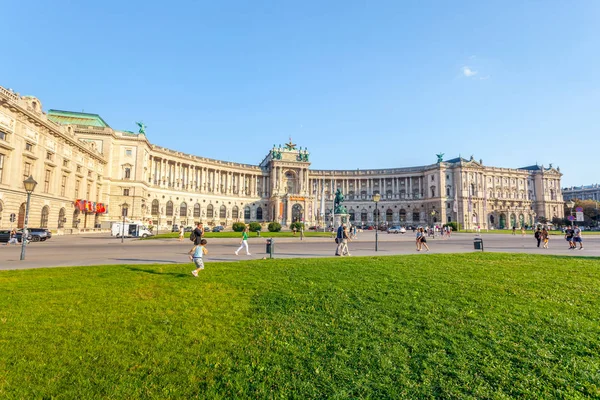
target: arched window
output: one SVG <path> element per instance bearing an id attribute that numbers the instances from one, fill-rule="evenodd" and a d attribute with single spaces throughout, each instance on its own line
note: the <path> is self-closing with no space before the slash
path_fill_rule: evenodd
<path id="1" fill-rule="evenodd" d="M 256 211 L 256 219 L 258 220 L 262 220 L 263 218 L 263 212 L 261 207 L 258 207 Z"/>
<path id="2" fill-rule="evenodd" d="M 391 209 L 387 209 L 386 212 L 386 221 L 388 222 L 392 222 L 393 220 L 393 210 Z"/>
<path id="3" fill-rule="evenodd" d="M 298 193 L 296 192 L 297 184 L 296 179 L 296 175 L 293 171 L 289 171 L 285 173 L 286 185 L 285 184 L 286 192 L 292 194 Z"/>
<path id="4" fill-rule="evenodd" d="M 207 206 L 206 215 L 207 213 L 207 218 L 213 218 L 214 214 L 214 209 L 212 204 L 210 204 Z"/>
<path id="5" fill-rule="evenodd" d="M 251 211 L 250 207 L 246 206 L 244 209 L 244 219 L 245 221 L 249 221 L 251 217 Z"/>
<path id="6" fill-rule="evenodd" d="M 227 219 L 227 210 L 225 205 L 223 205 L 220 207 L 219 214 L 219 218 L 225 219 L 226 217 Z"/>
<path id="7" fill-rule="evenodd" d="M 232 218 L 234 219 L 238 219 L 239 217 L 239 208 L 236 206 L 234 206 L 232 210 Z"/>
<path id="8" fill-rule="evenodd" d="M 361 222 L 366 223 L 368 220 L 368 214 L 366 209 L 363 209 L 361 212 Z"/>
<path id="9" fill-rule="evenodd" d="M 399 218 L 400 222 L 406 222 L 406 210 L 404 209 L 400 209 L 399 214 Z"/>
<path id="10" fill-rule="evenodd" d="M 186 217 L 187 215 L 187 205 L 184 201 L 180 206 L 180 214 L 179 212 L 180 217 Z"/>
<path id="11" fill-rule="evenodd" d="M 41 228 L 47 228 L 48 226 L 49 208 L 48 206 L 44 206 L 42 209 L 40 225 Z"/>
<path id="12" fill-rule="evenodd" d="M 79 223 L 78 221 L 79 219 L 80 211 L 77 209 L 75 209 L 73 213 L 72 228 L 77 228 Z"/>
<path id="13" fill-rule="evenodd" d="M 432 186 L 430 187 L 431 191 L 431 197 L 436 197 L 436 187 L 434 186 Z"/>
<path id="14" fill-rule="evenodd" d="M 418 212 L 413 212 L 412 216 L 413 222 L 414 222 L 418 223 L 420 220 L 420 213 Z"/>
<path id="15" fill-rule="evenodd" d="M 155 199 L 155 200 L 152 201 L 151 210 L 151 215 L 156 216 L 159 214 L 159 201 Z"/>
<path id="16" fill-rule="evenodd" d="M 303 218 L 303 209 L 301 205 L 300 204 L 296 204 L 292 206 L 292 222 L 300 222 Z"/>
<path id="17" fill-rule="evenodd" d="M 201 208 L 199 203 L 197 203 L 194 205 L 194 209 L 193 214 L 194 218 L 199 218 L 201 215 Z"/>
<path id="18" fill-rule="evenodd" d="M 166 215 L 169 216 L 173 216 L 173 203 L 172 201 L 168 201 L 166 205 Z"/>
<path id="19" fill-rule="evenodd" d="M 353 210 L 349 210 L 349 220 L 352 222 L 356 221 L 355 220 L 355 211 Z"/>
<path id="20" fill-rule="evenodd" d="M 58 228 L 60 229 L 64 228 L 64 226 L 66 218 L 66 212 L 65 208 L 61 208 L 59 212 L 58 223 Z"/>

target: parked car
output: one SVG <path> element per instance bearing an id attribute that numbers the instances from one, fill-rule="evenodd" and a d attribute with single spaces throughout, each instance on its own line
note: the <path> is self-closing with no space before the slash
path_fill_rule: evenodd
<path id="1" fill-rule="evenodd" d="M 10 236 L 11 230 L 0 230 L 0 242 L 5 243 L 6 243 L 10 240 Z M 17 230 L 16 236 L 17 234 L 17 240 L 20 244 L 22 237 L 22 232 L 18 231 Z M 31 233 L 28 237 L 28 240 L 32 241 L 32 238 Z"/>
<path id="2" fill-rule="evenodd" d="M 387 231 L 388 234 L 393 233 L 395 234 L 400 233 L 400 226 L 392 226 L 388 228 Z"/>
<path id="3" fill-rule="evenodd" d="M 28 228 L 29 233 L 31 237 L 31 241 L 35 242 L 44 241 L 51 238 L 52 236 L 52 232 L 45 228 Z"/>
<path id="4" fill-rule="evenodd" d="M 205 233 L 207 232 L 211 232 L 211 227 L 207 225 L 204 225 L 203 228 Z"/>
<path id="5" fill-rule="evenodd" d="M 171 232 L 179 232 L 179 226 L 177 225 L 173 225 L 172 228 Z"/>
<path id="6" fill-rule="evenodd" d="M 224 227 L 222 226 L 216 226 L 212 228 L 212 232 L 220 232 L 224 230 Z"/>

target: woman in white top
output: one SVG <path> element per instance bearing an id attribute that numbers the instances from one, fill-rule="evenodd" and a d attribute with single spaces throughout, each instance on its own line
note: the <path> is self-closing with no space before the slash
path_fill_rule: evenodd
<path id="1" fill-rule="evenodd" d="M 183 225 L 181 225 L 179 229 L 179 241 L 183 241 L 184 238 L 184 234 L 185 230 Z"/>

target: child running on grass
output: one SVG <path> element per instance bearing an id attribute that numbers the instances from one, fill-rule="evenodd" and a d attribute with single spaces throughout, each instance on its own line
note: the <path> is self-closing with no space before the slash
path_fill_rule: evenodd
<path id="1" fill-rule="evenodd" d="M 202 239 L 199 244 L 194 246 L 188 253 L 190 255 L 190 259 L 193 261 L 197 268 L 190 273 L 196 277 L 198 277 L 198 272 L 204 269 L 203 256 L 205 254 L 209 254 L 205 246 L 207 243 L 207 239 Z"/>

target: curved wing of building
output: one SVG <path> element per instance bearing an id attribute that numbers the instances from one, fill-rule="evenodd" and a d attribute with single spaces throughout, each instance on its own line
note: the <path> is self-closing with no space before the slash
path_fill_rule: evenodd
<path id="1" fill-rule="evenodd" d="M 285 225 L 297 221 L 323 226 L 331 225 L 334 194 L 339 188 L 344 195 L 349 222 L 360 225 L 374 224 L 375 219 L 389 225 L 441 225 L 447 222 L 457 222 L 464 228 L 505 228 L 530 225 L 542 217 L 549 220 L 564 217 L 560 169 L 535 165 L 522 168 L 504 168 L 487 166 L 480 160 L 456 158 L 416 167 L 385 169 L 350 170 L 314 170 L 310 168 L 310 152 L 291 143 L 272 147 L 258 166 L 211 159 L 154 145 L 147 140 L 142 123 L 139 133 L 112 129 L 99 115 L 57 110 L 44 111 L 38 98 L 18 94 L 0 86 L 0 228 L 10 227 L 10 214 L 16 214 L 15 225 L 22 226 L 25 212 L 23 180 L 31 175 L 39 183 L 32 196 L 29 225 L 50 228 L 64 234 L 108 227 L 107 223 L 125 218 L 168 229 L 175 225 L 188 226 L 199 220 L 209 225 L 229 225 L 237 221 L 276 221 Z M 382 196 L 375 209 L 373 197 L 376 193 Z"/>

